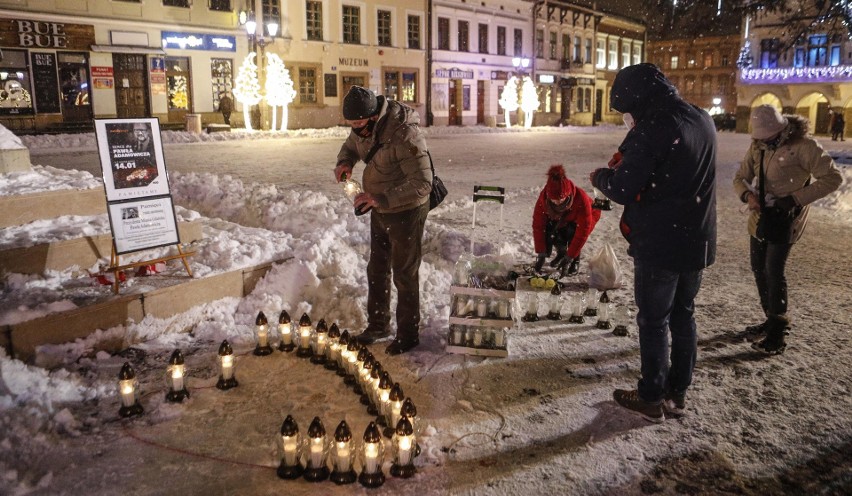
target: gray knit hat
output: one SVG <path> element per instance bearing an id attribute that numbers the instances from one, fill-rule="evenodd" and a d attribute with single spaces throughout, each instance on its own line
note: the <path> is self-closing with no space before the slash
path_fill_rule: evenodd
<path id="1" fill-rule="evenodd" d="M 376 95 L 370 90 L 359 86 L 352 86 L 346 96 L 344 97 L 342 111 L 343 115 L 346 120 L 359 120 L 368 118 L 376 115 L 379 111 L 378 103 Z"/>
<path id="2" fill-rule="evenodd" d="M 752 130 L 752 138 L 759 140 L 764 140 L 772 137 L 783 131 L 789 122 L 773 105 L 761 105 L 753 109 L 751 118 Z"/>

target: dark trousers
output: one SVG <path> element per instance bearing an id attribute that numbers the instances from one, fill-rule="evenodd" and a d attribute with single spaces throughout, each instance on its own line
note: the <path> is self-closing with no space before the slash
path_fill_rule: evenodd
<path id="1" fill-rule="evenodd" d="M 750 237 L 750 258 L 751 266 L 755 279 L 762 309 L 767 317 L 771 315 L 785 316 L 787 309 L 787 284 L 785 274 L 785 265 L 793 244 L 778 244 L 770 243 Z"/>
<path id="2" fill-rule="evenodd" d="M 223 117 L 224 121 L 225 124 L 230 125 L 230 118 L 231 112 L 222 112 Z"/>
<path id="3" fill-rule="evenodd" d="M 566 225 L 561 227 L 557 227 L 558 221 L 548 221 L 545 226 L 545 235 L 546 249 L 545 254 L 549 256 L 553 247 L 555 246 L 564 250 L 570 243 L 574 236 L 576 229 L 576 223 L 571 222 Z M 560 253 L 556 253 L 558 256 Z"/>
<path id="4" fill-rule="evenodd" d="M 396 311 L 397 327 L 397 338 L 418 338 L 420 320 L 419 297 L 419 271 L 422 255 L 421 250 L 424 227 L 429 208 L 428 203 L 416 208 L 399 213 L 381 214 L 374 211 L 371 214 L 371 253 L 367 268 L 368 286 L 368 328 L 380 330 L 389 328 L 390 321 L 391 273 L 398 298 Z"/>
<path id="5" fill-rule="evenodd" d="M 638 383 L 639 397 L 645 401 L 656 403 L 662 400 L 667 391 L 677 395 L 684 394 L 690 385 L 697 354 L 697 336 L 694 315 L 694 299 L 701 287 L 702 271 L 677 272 L 653 266 L 634 258 L 634 293 L 638 309 L 637 322 L 639 333 L 641 364 L 641 377 Z M 668 342 L 671 334 L 671 346 Z"/>

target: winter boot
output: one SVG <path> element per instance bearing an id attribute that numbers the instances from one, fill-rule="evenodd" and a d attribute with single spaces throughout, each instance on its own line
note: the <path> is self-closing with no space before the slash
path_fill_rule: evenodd
<path id="1" fill-rule="evenodd" d="M 764 338 L 769 324 L 769 319 L 759 324 L 747 326 L 744 331 L 742 335 L 747 341 L 752 343 L 757 342 Z"/>
<path id="2" fill-rule="evenodd" d="M 637 390 L 626 390 L 616 389 L 613 394 L 614 401 L 619 405 L 634 414 L 654 423 L 660 423 L 664 421 L 665 417 L 662 403 L 652 403 L 642 400 L 639 396 Z"/>
<path id="3" fill-rule="evenodd" d="M 561 272 L 560 277 L 567 277 L 577 275 L 579 271 L 579 258 L 571 260 L 569 265 L 566 260 L 560 268 Z"/>
<path id="4" fill-rule="evenodd" d="M 770 355 L 775 355 L 783 353 L 786 349 L 785 336 L 785 332 L 789 325 L 788 319 L 783 316 L 771 315 L 767 322 L 766 338 L 759 342 L 752 344 L 752 348 Z"/>
<path id="5" fill-rule="evenodd" d="M 368 325 L 367 329 L 360 334 L 355 336 L 356 341 L 361 344 L 371 344 L 378 340 L 380 340 L 390 336 L 391 332 L 389 328 L 381 328 L 371 327 Z"/>
<path id="6" fill-rule="evenodd" d="M 682 417 L 685 413 L 685 393 L 681 394 L 676 394 L 672 392 L 666 392 L 663 403 L 663 409 L 667 417 L 677 418 Z"/>
<path id="7" fill-rule="evenodd" d="M 567 246 L 556 246 L 556 254 L 549 264 L 551 268 L 556 268 L 566 259 L 566 254 Z"/>

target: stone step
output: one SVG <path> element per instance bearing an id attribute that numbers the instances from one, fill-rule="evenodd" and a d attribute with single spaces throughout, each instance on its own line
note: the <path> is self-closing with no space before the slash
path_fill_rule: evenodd
<path id="1" fill-rule="evenodd" d="M 97 330 L 103 330 L 141 320 L 150 315 L 156 318 L 166 318 L 186 311 L 196 306 L 228 297 L 242 298 L 248 295 L 274 264 L 286 262 L 290 258 L 200 278 L 190 278 L 185 274 L 181 276 L 151 275 L 149 290 L 134 294 L 110 296 L 90 305 L 48 315 L 20 323 L 2 326 L 0 330 L 0 344 L 10 356 L 29 363 L 34 358 L 37 347 L 44 344 L 61 344 L 84 338 Z M 112 343 L 104 342 L 99 344 L 105 351 L 113 353 L 120 351 L 123 343 L 119 342 Z"/>
<path id="2" fill-rule="evenodd" d="M 106 212 L 106 202 L 105 193 L 102 187 L 85 190 L 58 190 L 19 195 L 0 196 L 0 228 L 21 225 L 37 220 L 54 218 L 67 215 L 76 215 L 85 216 L 102 214 Z"/>
<path id="3" fill-rule="evenodd" d="M 47 270 L 54 270 L 61 271 L 75 265 L 81 268 L 91 267 L 101 259 L 110 257 L 112 244 L 112 234 L 103 234 L 96 236 L 88 236 L 25 247 L 6 249 L 0 248 L 0 273 L 42 274 Z M 198 220 L 178 222 L 178 228 L 181 244 L 187 244 L 202 238 L 202 222 Z"/>

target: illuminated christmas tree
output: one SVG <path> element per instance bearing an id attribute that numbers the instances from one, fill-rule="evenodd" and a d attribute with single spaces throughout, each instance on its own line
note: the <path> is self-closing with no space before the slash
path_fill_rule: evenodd
<path id="1" fill-rule="evenodd" d="M 519 106 L 518 95 L 517 78 L 513 75 L 507 82 L 500 97 L 499 104 L 504 110 L 505 125 L 507 129 L 511 127 L 510 118 L 510 112 L 517 110 Z"/>
<path id="2" fill-rule="evenodd" d="M 238 71 L 233 90 L 233 94 L 238 101 L 243 104 L 243 111 L 246 130 L 251 130 L 250 107 L 257 104 L 261 101 L 260 85 L 258 79 L 258 70 L 254 60 L 256 53 L 251 51 L 244 60 Z"/>
<path id="3" fill-rule="evenodd" d="M 293 101 L 296 95 L 292 81 L 289 75 L 289 71 L 279 56 L 270 52 L 267 56 L 267 69 L 266 86 L 265 90 L 267 103 L 272 106 L 272 130 L 276 130 L 277 110 L 278 105 L 282 107 L 281 131 L 286 131 L 288 123 L 288 104 Z"/>
<path id="4" fill-rule="evenodd" d="M 525 112 L 524 125 L 525 128 L 530 128 L 533 120 L 533 113 L 540 105 L 536 88 L 532 80 L 529 76 L 524 76 L 523 80 L 521 102 L 521 109 Z"/>

